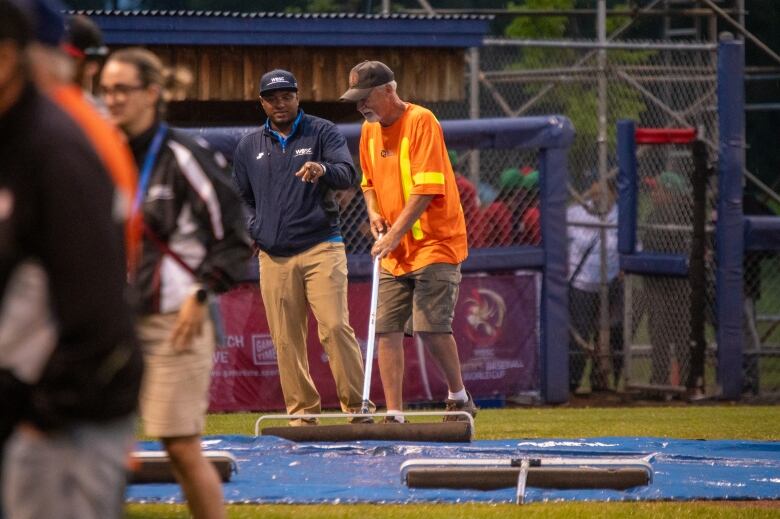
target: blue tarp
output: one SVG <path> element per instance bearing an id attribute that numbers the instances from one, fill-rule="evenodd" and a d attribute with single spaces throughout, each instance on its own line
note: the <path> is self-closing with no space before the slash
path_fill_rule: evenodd
<path id="1" fill-rule="evenodd" d="M 526 502 L 554 501 L 715 500 L 780 499 L 780 442 L 683 440 L 658 438 L 618 438 L 498 440 L 455 445 L 372 442 L 313 444 L 297 444 L 273 437 L 215 436 L 204 438 L 204 449 L 230 451 L 238 460 L 238 472 L 224 487 L 225 500 L 230 503 L 412 503 L 439 502 L 514 502 L 514 489 L 490 491 L 409 489 L 401 483 L 399 468 L 405 460 L 421 458 L 470 458 L 576 456 L 652 456 L 654 479 L 651 485 L 623 491 L 603 490 L 551 490 L 527 488 Z M 184 502 L 178 486 L 171 484 L 139 484 L 128 487 L 128 501 L 136 503 L 173 503 Z M 143 442 L 139 448 L 143 450 L 157 450 L 161 447 L 156 442 Z"/>

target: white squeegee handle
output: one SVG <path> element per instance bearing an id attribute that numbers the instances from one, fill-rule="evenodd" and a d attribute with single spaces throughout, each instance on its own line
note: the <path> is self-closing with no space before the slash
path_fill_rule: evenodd
<path id="1" fill-rule="evenodd" d="M 376 329 L 376 319 L 378 299 L 380 259 L 378 255 L 373 261 L 372 279 L 369 322 L 367 336 L 366 354 L 364 370 L 365 370 L 362 398 L 361 413 L 366 414 L 371 412 L 370 407 L 370 390 L 372 375 Z M 381 239 L 382 235 L 380 233 L 377 239 Z"/>

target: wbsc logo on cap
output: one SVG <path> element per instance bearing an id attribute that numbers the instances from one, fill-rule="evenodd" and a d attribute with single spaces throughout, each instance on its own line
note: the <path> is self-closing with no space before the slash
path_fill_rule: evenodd
<path id="1" fill-rule="evenodd" d="M 276 90 L 291 90 L 296 91 L 298 90 L 296 78 L 288 71 L 277 69 L 264 74 L 261 78 L 260 85 L 260 94 Z"/>

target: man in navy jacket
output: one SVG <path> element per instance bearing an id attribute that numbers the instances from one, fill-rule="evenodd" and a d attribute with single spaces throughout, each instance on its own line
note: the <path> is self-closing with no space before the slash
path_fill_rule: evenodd
<path id="1" fill-rule="evenodd" d="M 289 414 L 314 414 L 320 412 L 320 397 L 309 372 L 306 346 L 308 306 L 318 321 L 319 338 L 328 356 L 342 410 L 355 413 L 361 409 L 363 366 L 359 347 L 348 318 L 346 253 L 340 230 L 339 210 L 333 192 L 357 185 L 357 174 L 343 136 L 331 122 L 306 114 L 299 109 L 298 86 L 295 77 L 286 70 L 274 70 L 262 75 L 260 82 L 260 101 L 268 118 L 263 126 L 240 141 L 234 153 L 234 181 L 251 214 L 248 224 L 250 234 L 259 248 L 260 286 L 269 326 L 276 351 L 284 399 Z M 291 425 L 308 425 L 316 420 L 291 420 Z"/>

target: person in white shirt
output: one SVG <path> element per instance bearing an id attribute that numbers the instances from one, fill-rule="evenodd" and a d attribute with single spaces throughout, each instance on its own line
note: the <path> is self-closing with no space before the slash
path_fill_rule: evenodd
<path id="1" fill-rule="evenodd" d="M 614 385 L 618 383 L 622 366 L 623 335 L 622 330 L 622 279 L 619 269 L 619 258 L 617 248 L 617 220 L 616 187 L 613 181 L 607 181 L 606 214 L 600 212 L 602 185 L 597 179 L 586 192 L 587 206 L 576 204 L 570 207 L 567 212 L 568 230 L 569 272 L 570 344 L 569 383 L 571 393 L 578 389 L 589 356 L 592 362 L 590 378 L 591 391 L 607 390 L 609 386 L 609 376 L 603 368 L 598 356 L 600 309 L 600 288 L 603 281 L 608 283 L 609 312 L 610 318 L 609 339 Z M 606 280 L 601 280 L 601 231 L 598 224 L 610 225 L 606 230 Z"/>

